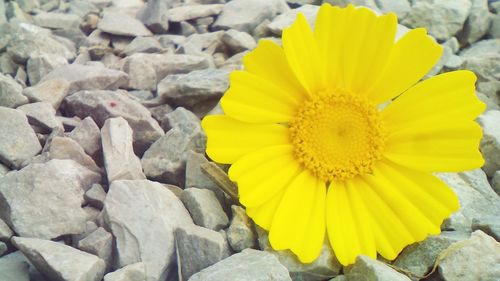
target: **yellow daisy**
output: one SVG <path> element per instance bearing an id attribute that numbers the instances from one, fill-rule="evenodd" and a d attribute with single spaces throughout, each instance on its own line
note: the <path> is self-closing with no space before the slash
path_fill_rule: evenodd
<path id="1" fill-rule="evenodd" d="M 440 58 L 443 49 L 422 29 L 413 29 L 395 42 L 397 19 L 394 14 L 378 16 L 369 9 L 352 7 L 340 8 L 325 4 L 320 8 L 313 32 L 302 14 L 282 34 L 283 47 L 262 39 L 257 48 L 243 58 L 244 70 L 233 72 L 230 77 L 230 87 L 221 100 L 224 115 L 207 116 L 201 123 L 208 136 L 207 153 L 215 162 L 230 164 L 229 177 L 238 184 L 240 201 L 256 224 L 269 231 L 270 243 L 275 250 L 290 249 L 305 264 L 318 258 L 326 234 L 337 258 L 344 265 L 352 264 L 359 254 L 376 258 L 377 253 L 392 261 L 406 245 L 422 240 L 429 234 L 438 234 L 443 220 L 460 207 L 457 198 L 451 189 L 434 176 L 431 172 L 455 172 L 482 167 L 483 160 L 478 148 L 482 132 L 475 119 L 486 107 L 475 96 L 475 75 L 469 71 L 455 71 L 418 82 Z"/>

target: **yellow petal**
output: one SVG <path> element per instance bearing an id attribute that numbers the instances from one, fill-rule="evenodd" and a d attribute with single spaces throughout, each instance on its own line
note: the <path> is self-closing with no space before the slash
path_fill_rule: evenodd
<path id="1" fill-rule="evenodd" d="M 351 5 L 344 9 L 324 4 L 319 11 L 316 24 L 315 35 L 323 63 L 323 69 L 332 88 L 339 87 L 358 93 L 363 93 L 376 82 L 387 62 L 393 46 L 397 23 L 397 17 L 393 14 L 378 16 L 371 10 L 362 7 L 356 9 Z"/>
<path id="2" fill-rule="evenodd" d="M 296 177 L 287 188 L 279 206 L 274 216 L 271 226 L 269 237 L 271 245 L 275 250 L 289 249 L 296 254 L 300 261 L 304 263 L 309 263 L 313 261 L 318 257 L 324 242 L 325 232 L 325 206 L 326 188 L 325 183 L 315 177 L 308 171 L 304 171 Z"/>
<path id="3" fill-rule="evenodd" d="M 233 163 L 245 154 L 252 152 L 264 147 L 287 144 L 289 143 L 288 128 L 277 124 L 250 124 L 236 120 L 224 115 L 212 115 L 204 118 L 202 122 L 202 126 L 207 136 L 207 155 L 216 162 L 229 164 Z"/>
<path id="4" fill-rule="evenodd" d="M 381 103 L 389 100 L 399 95 L 409 88 L 422 78 L 438 61 L 442 53 L 442 47 L 437 43 L 431 37 L 427 35 L 425 29 L 418 28 L 412 30 L 407 33 L 395 44 L 389 57 L 387 65 L 376 83 L 367 92 L 368 97 L 375 103 Z"/>
<path id="5" fill-rule="evenodd" d="M 252 218 L 255 223 L 266 230 L 269 231 L 271 227 L 272 221 L 276 212 L 277 208 L 278 208 L 286 189 L 282 189 L 269 200 L 261 205 L 256 207 L 246 207 L 246 211 L 249 217 Z"/>
<path id="6" fill-rule="evenodd" d="M 288 62 L 295 75 L 309 94 L 313 95 L 325 88 L 326 84 L 325 79 L 325 73 L 321 71 L 320 67 L 322 58 L 319 55 L 316 41 L 305 17 L 302 13 L 299 13 L 293 24 L 288 28 L 284 29 L 282 37 L 283 47 Z"/>

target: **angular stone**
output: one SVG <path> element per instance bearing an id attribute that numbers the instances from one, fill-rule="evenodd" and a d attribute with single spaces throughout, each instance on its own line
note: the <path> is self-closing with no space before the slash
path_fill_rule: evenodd
<path id="1" fill-rule="evenodd" d="M 133 148 L 133 132 L 126 120 L 121 117 L 111 118 L 106 120 L 101 130 L 104 161 L 109 184 L 115 180 L 137 180 L 146 178 L 142 170 L 140 159 L 135 154 Z"/>
<path id="2" fill-rule="evenodd" d="M 52 139 L 48 152 L 49 150 L 49 155 L 50 159 L 70 159 L 96 173 L 100 173 L 100 169 L 91 157 L 85 153 L 82 147 L 75 141 L 70 138 L 66 137 L 59 137 L 57 136 Z"/>
<path id="3" fill-rule="evenodd" d="M 491 181 L 492 187 L 496 193 L 500 195 L 500 171 L 496 171 L 493 176 Z"/>
<path id="4" fill-rule="evenodd" d="M 27 118 L 23 112 L 19 110 L 4 107 L 0 107 L 0 132 L 3 132 L 0 135 L 0 161 L 9 166 L 16 168 L 20 168 L 25 161 L 29 160 L 39 153 L 42 148 L 33 130 L 30 126 Z"/>
<path id="5" fill-rule="evenodd" d="M 106 196 L 106 192 L 100 184 L 93 184 L 91 188 L 86 192 L 84 197 L 87 202 L 97 208 L 102 209 L 104 205 L 104 201 Z"/>
<path id="6" fill-rule="evenodd" d="M 170 1 L 158 0 L 148 0 L 143 10 L 139 13 L 138 17 L 142 22 L 146 26 L 152 31 L 157 34 L 167 33 L 169 26 L 168 10 Z"/>
<path id="7" fill-rule="evenodd" d="M 118 12 L 105 12 L 102 19 L 98 23 L 98 27 L 101 31 L 116 35 L 137 37 L 135 36 L 151 36 L 152 34 L 144 25 L 142 22 L 124 13 Z"/>
<path id="8" fill-rule="evenodd" d="M 29 270 L 29 263 L 22 261 L 16 261 L 4 260 L 0 259 L 0 280 L 7 281 L 30 281 Z"/>
<path id="9" fill-rule="evenodd" d="M 105 264 L 103 260 L 95 256 L 70 247 L 60 243 L 33 238 L 14 237 L 12 240 L 13 244 L 35 265 L 46 278 L 50 280 L 67 281 L 71 280 L 94 281 L 98 281 L 103 278 L 105 269 Z"/>
<path id="10" fill-rule="evenodd" d="M 67 112 L 82 118 L 89 116 L 93 118 L 97 125 L 102 127 L 108 118 L 117 117 L 122 117 L 126 120 L 133 131 L 134 143 L 134 151 L 140 156 L 147 148 L 164 134 L 158 122 L 151 117 L 151 113 L 143 106 L 138 102 L 131 99 L 123 92 L 103 91 L 80 91 L 66 98 L 67 105 L 66 108 Z"/>
<path id="11" fill-rule="evenodd" d="M 47 28 L 58 29 L 65 29 L 78 28 L 80 23 L 80 19 L 77 15 L 71 14 L 60 13 L 52 12 L 44 12 L 36 14 L 33 18 L 33 21 L 36 25 Z"/>
<path id="12" fill-rule="evenodd" d="M 17 109 L 23 111 L 27 117 L 30 124 L 39 128 L 43 130 L 43 133 L 50 133 L 53 128 L 59 128 L 63 129 L 63 125 L 61 121 L 56 118 L 56 111 L 49 102 L 37 102 L 23 105 L 18 107 Z"/>
<path id="13" fill-rule="evenodd" d="M 496 170 L 500 170 L 500 111 L 496 110 L 490 110 L 479 116 L 478 121 L 481 126 L 483 130 L 483 137 L 480 144 L 480 149 L 485 160 L 485 165 L 484 163 L 483 169 L 488 176 L 492 177 Z"/>
<path id="14" fill-rule="evenodd" d="M 183 190 L 180 198 L 188 210 L 195 224 L 217 231 L 224 228 L 229 224 L 229 220 L 226 214 L 222 208 L 214 193 L 211 191 L 206 189 L 188 188 Z"/>
<path id="15" fill-rule="evenodd" d="M 398 272 L 382 262 L 360 254 L 357 258 L 355 263 L 351 266 L 347 267 L 344 273 L 348 280 L 363 280 L 384 281 L 388 280 L 395 281 L 411 281 L 411 279 L 404 275 Z"/>
<path id="16" fill-rule="evenodd" d="M 106 264 L 109 269 L 112 261 L 112 253 L 113 239 L 112 235 L 103 228 L 100 227 L 78 242 L 77 247 L 81 250 L 94 255 L 102 259 Z"/>
<path id="17" fill-rule="evenodd" d="M 128 79 L 126 74 L 118 70 L 108 69 L 103 67 L 74 64 L 66 65 L 53 70 L 50 73 L 43 77 L 42 82 L 56 78 L 61 78 L 70 83 L 69 93 L 72 93 L 83 90 L 115 90 L 121 87 L 125 87 L 128 83 Z"/>
<path id="18" fill-rule="evenodd" d="M 208 54 L 212 55 L 216 50 L 224 48 L 222 41 L 223 31 L 217 31 L 215 32 L 210 32 L 199 34 L 195 33 L 189 35 L 187 39 L 181 44 L 177 50 L 177 52 L 194 55 L 205 56 Z"/>
<path id="19" fill-rule="evenodd" d="M 132 264 L 123 267 L 113 272 L 109 273 L 104 276 L 104 281 L 146 281 L 145 267 L 143 262 L 140 262 Z"/>
<path id="20" fill-rule="evenodd" d="M 273 255 L 264 251 L 259 251 L 251 249 L 247 249 L 242 252 L 233 255 L 193 275 L 188 281 L 230 281 L 234 280 L 257 281 L 262 280 L 285 281 L 292 281 L 287 270 Z"/>
<path id="21" fill-rule="evenodd" d="M 223 236 L 218 232 L 201 227 L 193 225 L 192 226 L 179 228 L 175 232 L 175 239 L 177 248 L 178 262 L 182 278 L 181 280 L 187 280 L 194 274 L 222 260 L 230 255 L 227 242 Z"/>
<path id="22" fill-rule="evenodd" d="M 174 128 L 178 128 L 183 132 L 187 134 L 196 134 L 196 137 L 201 141 L 205 141 L 205 134 L 201 128 L 200 122 L 199 118 L 190 111 L 182 107 L 178 107 L 173 111 L 168 113 L 162 118 L 161 123 L 162 128 L 166 131 L 168 131 Z"/>
<path id="23" fill-rule="evenodd" d="M 232 249 L 236 252 L 240 252 L 248 248 L 257 248 L 257 240 L 255 232 L 253 223 L 250 219 L 246 214 L 244 209 L 236 205 L 231 206 L 232 213 L 232 217 L 230 225 L 226 232 L 228 241 Z"/>
<path id="24" fill-rule="evenodd" d="M 13 233 L 9 226 L 0 218 L 0 241 L 9 241 L 9 240 L 13 235 Z"/>
<path id="25" fill-rule="evenodd" d="M 199 18 L 214 16 L 220 14 L 224 6 L 220 4 L 211 4 L 207 5 L 191 5 L 181 6 L 169 9 L 168 13 L 169 21 L 174 22 L 178 22 L 191 20 Z"/>
<path id="26" fill-rule="evenodd" d="M 281 0 L 233 0 L 224 5 L 224 7 L 213 26 L 214 29 L 231 29 L 231 28 L 249 33 L 251 33 L 255 28 L 260 23 L 264 20 L 273 18 L 278 14 L 285 12 L 289 9 L 285 1 Z"/>
<path id="27" fill-rule="evenodd" d="M 78 143 L 84 150 L 88 155 L 95 157 L 101 148 L 101 133 L 99 128 L 92 118 L 93 117 L 85 117 L 67 136 L 72 139 Z"/>
<path id="28" fill-rule="evenodd" d="M 376 0 L 375 2 L 382 13 L 387 14 L 385 13 L 393 12 L 397 15 L 399 20 L 401 20 L 405 18 L 408 13 L 411 9 L 411 8 L 410 4 L 408 0 Z"/>
<path id="29" fill-rule="evenodd" d="M 216 195 L 222 205 L 225 201 L 225 197 L 224 193 L 218 186 L 218 185 L 205 175 L 201 168 L 201 165 L 210 162 L 205 158 L 204 154 L 198 153 L 190 150 L 187 154 L 186 167 L 186 171 L 185 188 L 190 188 L 192 187 L 206 189 L 213 191 Z"/>
<path id="30" fill-rule="evenodd" d="M 476 280 L 497 280 L 500 276 L 500 244 L 491 237 L 479 230 L 472 233 L 470 239 L 457 242 L 451 245 L 445 250 L 446 254 L 438 266 L 439 274 L 444 280 L 449 281 Z"/>
<path id="31" fill-rule="evenodd" d="M 27 62 L 27 69 L 30 85 L 36 85 L 42 78 L 53 70 L 64 65 L 68 65 L 68 61 L 63 57 L 59 55 L 55 54 L 42 54 L 42 55 L 30 57 Z"/>
<path id="32" fill-rule="evenodd" d="M 226 31 L 222 37 L 222 41 L 226 46 L 233 54 L 242 52 L 248 50 L 254 49 L 257 45 L 255 41 L 251 35 L 245 32 L 239 31 L 232 29 Z"/>
<path id="33" fill-rule="evenodd" d="M 163 280 L 173 272 L 175 261 L 175 249 L 174 232 L 176 228 L 192 224 L 192 219 L 180 200 L 171 192 L 160 184 L 145 180 L 124 180 L 120 181 L 114 181 L 111 185 L 104 204 L 103 215 L 105 227 L 111 231 L 116 240 L 116 268 L 142 261 L 146 267 L 147 281 Z"/>
<path id="34" fill-rule="evenodd" d="M 23 90 L 23 94 L 32 102 L 48 102 L 52 105 L 54 109 L 58 109 L 61 103 L 68 93 L 70 88 L 70 83 L 63 79 L 52 79 L 39 83 L 35 86 L 26 88 Z"/>
<path id="35" fill-rule="evenodd" d="M 11 77 L 7 75 L 0 74 L 0 106 L 14 108 L 21 105 L 28 103 L 28 100 L 22 93 L 23 88 Z"/>
<path id="36" fill-rule="evenodd" d="M 125 55 L 130 56 L 135 53 L 157 53 L 162 51 L 163 49 L 161 45 L 157 39 L 150 37 L 136 37 L 125 49 L 123 52 Z"/>
<path id="37" fill-rule="evenodd" d="M 272 19 L 272 22 L 267 25 L 267 29 L 271 32 L 276 35 L 281 36 L 283 29 L 290 26 L 295 20 L 298 14 L 298 13 L 302 13 L 306 18 L 311 28 L 314 28 L 315 24 L 316 16 L 319 10 L 319 7 L 315 5 L 310 5 L 306 4 L 298 8 L 290 10 Z"/>
<path id="38" fill-rule="evenodd" d="M 3 242 L 0 241 L 0 257 L 4 255 L 7 251 L 8 249 L 7 245 Z"/>
<path id="39" fill-rule="evenodd" d="M 471 0 L 472 4 L 468 18 L 465 23 L 464 28 L 460 36 L 461 42 L 465 44 L 469 44 L 473 43 L 477 41 L 485 35 L 488 31 L 490 27 L 492 19 L 492 15 L 489 11 L 488 6 L 488 0 Z"/>
<path id="40" fill-rule="evenodd" d="M 26 237 L 35 237 L 50 239 L 69 234 L 76 234 L 82 232 L 86 216 L 82 208 L 84 191 L 89 188 L 92 184 L 100 181 L 100 175 L 91 171 L 71 160 L 51 160 L 43 164 L 32 164 L 19 171 L 12 172 L 0 179 L 0 215 L 6 222 L 18 235 Z M 46 204 L 49 197 L 51 204 Z"/>

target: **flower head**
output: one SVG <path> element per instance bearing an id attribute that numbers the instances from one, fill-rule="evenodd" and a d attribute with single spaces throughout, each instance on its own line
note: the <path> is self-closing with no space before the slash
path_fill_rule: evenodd
<path id="1" fill-rule="evenodd" d="M 459 207 L 458 199 L 451 189 L 434 176 L 431 172 L 454 172 L 482 167 L 483 160 L 478 148 L 482 132 L 475 119 L 486 107 L 475 96 L 475 75 L 468 71 L 457 71 L 439 75 L 419 82 L 441 56 L 442 48 L 422 29 L 413 29 L 395 42 L 397 19 L 393 14 L 378 16 L 367 8 L 339 8 L 324 4 L 319 11 L 313 32 L 301 13 L 292 25 L 282 33 L 283 48 L 270 41 L 261 40 L 257 48 L 244 57 L 244 70 L 231 73 L 230 87 L 220 102 L 225 115 L 208 116 L 201 122 L 208 136 L 207 153 L 214 161 L 230 164 L 229 175 L 238 185 L 240 201 L 246 208 L 248 215 L 260 226 L 269 231 L 270 243 L 275 250 L 290 249 L 303 262 L 311 262 L 318 257 L 326 235 L 339 261 L 344 265 L 352 264 L 360 253 L 376 258 L 377 253 L 390 260 L 394 259 L 406 245 L 422 240 L 428 235 L 440 233 L 441 222 Z"/>

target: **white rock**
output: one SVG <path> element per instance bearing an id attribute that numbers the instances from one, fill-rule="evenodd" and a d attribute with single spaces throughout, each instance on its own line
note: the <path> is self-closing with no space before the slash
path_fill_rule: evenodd
<path id="1" fill-rule="evenodd" d="M 220 4 L 214 4 L 210 5 L 191 5 L 181 6 L 173 8 L 168 10 L 169 17 L 169 21 L 174 22 L 178 22 L 191 20 L 204 17 L 216 16 L 216 15 L 220 14 L 224 6 Z"/>
<path id="2" fill-rule="evenodd" d="M 483 129 L 483 137 L 480 144 L 480 148 L 485 161 L 483 169 L 489 177 L 492 177 L 496 170 L 500 170 L 500 111 L 496 110 L 489 110 L 478 117 L 478 121 Z"/>
<path id="3" fill-rule="evenodd" d="M 89 190 L 85 193 L 84 197 L 87 202 L 93 206 L 99 209 L 102 209 L 104 204 L 105 196 L 106 198 L 106 193 L 103 187 L 99 184 L 93 184 Z"/>
<path id="4" fill-rule="evenodd" d="M 94 255 L 102 259 L 106 264 L 108 268 L 110 268 L 112 260 L 113 239 L 112 235 L 103 228 L 99 227 L 94 231 L 84 238 L 78 241 L 77 245 L 78 249 Z"/>

